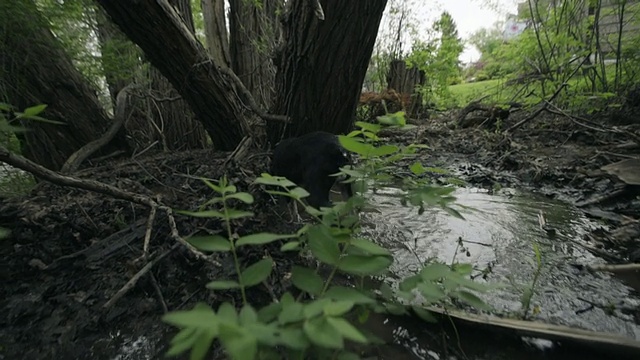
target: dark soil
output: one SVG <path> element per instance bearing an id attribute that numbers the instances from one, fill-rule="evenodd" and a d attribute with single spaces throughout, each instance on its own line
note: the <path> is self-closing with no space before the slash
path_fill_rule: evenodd
<path id="1" fill-rule="evenodd" d="M 143 335 L 152 340 L 140 351 L 153 358 L 161 357 L 174 330 L 159 320 L 165 310 L 190 309 L 198 300 L 214 305 L 227 301 L 238 302 L 236 293 L 212 292 L 203 287 L 210 281 L 234 275 L 231 259 L 219 257 L 220 266 L 199 260 L 181 246 L 176 247 L 113 306 L 107 309 L 103 306 L 145 264 L 141 257 L 149 209 L 99 194 L 42 183 L 28 197 L 21 199 L 4 199 L 0 205 L 0 226 L 12 229 L 11 238 L 2 240 L 0 249 L 2 289 L 0 295 L 0 359 L 111 359 L 121 346 L 136 347 L 132 340 Z M 415 130 L 386 134 L 394 142 L 420 142 L 431 146 L 420 154 L 426 166 L 454 167 L 462 178 L 475 185 L 494 189 L 500 186 L 527 187 L 583 205 L 587 212 L 602 219 L 614 229 L 593 234 L 591 240 L 621 262 L 640 258 L 638 238 L 640 211 L 637 188 L 601 172 L 600 167 L 626 158 L 639 156 L 640 145 L 622 131 L 596 131 L 559 116 L 538 117 L 508 137 L 496 133 L 494 128 L 454 129 L 454 114 L 444 114 L 419 125 Z M 159 197 L 162 203 L 176 209 L 194 210 L 214 194 L 197 177 L 217 179 L 226 174 L 239 189 L 253 193 L 257 201 L 249 207 L 256 217 L 234 224 L 240 234 L 263 231 L 288 233 L 298 229 L 272 200 L 251 181 L 268 167 L 268 154 L 255 154 L 239 166 L 224 168 L 223 163 L 228 154 L 204 150 L 173 154 L 160 154 L 142 159 L 106 164 L 79 172 L 77 177 L 97 180 L 136 193 Z M 273 257 L 276 265 L 269 287 L 254 287 L 249 294 L 254 303 L 266 303 L 289 287 L 286 275 L 296 258 L 279 252 L 279 244 L 241 253 L 242 262 L 252 263 L 266 255 Z M 150 259 L 170 249 L 176 244 L 170 237 L 166 217 L 159 212 L 151 229 Z M 183 235 L 221 230 L 220 222 L 176 216 L 178 230 Z M 609 114 L 591 120 L 604 130 L 615 126 L 638 135 L 640 124 L 613 122 L 621 117 Z M 514 114 L 502 124 L 506 128 L 519 120 Z M 623 191 L 618 196 L 606 197 L 617 190 Z"/>

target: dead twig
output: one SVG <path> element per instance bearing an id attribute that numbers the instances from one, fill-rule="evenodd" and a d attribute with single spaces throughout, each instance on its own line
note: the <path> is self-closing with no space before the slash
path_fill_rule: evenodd
<path id="1" fill-rule="evenodd" d="M 153 225 L 154 220 L 156 215 L 157 209 L 156 207 L 152 207 L 147 221 L 145 234 L 143 246 L 143 253 L 142 257 L 146 260 L 148 253 L 150 240 L 151 236 L 151 232 Z"/>
<path id="2" fill-rule="evenodd" d="M 537 117 L 540 113 L 547 109 L 548 106 L 550 106 L 550 102 L 553 101 L 568 84 L 565 82 L 559 86 L 550 98 L 539 105 L 538 109 L 528 116 L 519 122 L 515 124 L 506 130 L 505 130 L 504 134 L 506 135 L 512 132 L 526 123 Z"/>
<path id="3" fill-rule="evenodd" d="M 140 278 L 150 271 L 153 267 L 156 264 L 160 261 L 165 257 L 179 245 L 176 243 L 168 250 L 164 252 L 154 259 L 149 262 L 130 279 L 116 294 L 103 305 L 103 309 L 107 309 L 111 307 L 125 294 L 136 285 Z"/>

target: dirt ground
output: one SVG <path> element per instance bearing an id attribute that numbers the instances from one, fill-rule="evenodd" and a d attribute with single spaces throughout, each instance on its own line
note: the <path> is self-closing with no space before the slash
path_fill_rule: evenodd
<path id="1" fill-rule="evenodd" d="M 2 289 L 0 295 L 0 359 L 112 359 L 117 348 L 143 346 L 142 351 L 157 359 L 165 352 L 168 340 L 174 331 L 159 320 L 165 310 L 187 309 L 200 300 L 214 305 L 224 301 L 238 301 L 232 293 L 206 291 L 204 285 L 213 279 L 233 276 L 230 258 L 219 258 L 221 266 L 201 261 L 181 246 L 177 246 L 128 292 L 110 308 L 104 306 L 145 263 L 140 259 L 149 210 L 142 206 L 81 190 L 41 183 L 28 198 L 0 200 L 0 226 L 12 229 L 12 237 L 2 240 L 0 248 Z M 640 205 L 638 185 L 625 185 L 620 179 L 599 170 L 602 166 L 628 158 L 640 156 L 640 145 L 631 134 L 640 134 L 639 111 L 602 114 L 583 126 L 568 118 L 556 115 L 539 116 L 507 136 L 496 133 L 495 125 L 455 129 L 455 114 L 441 114 L 419 124 L 415 130 L 386 133 L 390 142 L 420 142 L 430 146 L 420 154 L 425 166 L 455 166 L 462 178 L 471 184 L 492 189 L 501 186 L 532 189 L 582 205 L 586 212 L 607 222 L 613 229 L 592 234 L 593 246 L 611 255 L 610 261 L 639 261 Z M 266 230 L 273 232 L 294 232 L 296 228 L 266 194 L 251 181 L 268 167 L 268 154 L 256 154 L 240 166 L 225 169 L 222 165 L 228 154 L 203 150 L 186 153 L 163 154 L 90 168 L 76 174 L 81 178 L 94 179 L 139 194 L 158 196 L 163 203 L 175 209 L 193 210 L 214 194 L 197 177 L 219 178 L 225 173 L 238 188 L 252 193 L 257 200 L 250 208 L 257 216 L 236 224 L 239 235 Z M 256 302 L 266 302 L 289 286 L 283 279 L 295 258 L 282 252 L 275 246 L 241 253 L 243 261 L 251 263 L 268 253 L 277 263 L 269 287 L 256 287 L 248 294 Z M 159 213 L 153 224 L 150 248 L 150 258 L 169 250 L 176 242 L 170 238 L 166 217 Z M 183 236 L 207 229 L 217 231 L 221 225 L 214 221 L 177 216 L 177 228 Z M 133 344 L 131 335 L 153 337 L 151 345 Z M 507 128 L 527 115 L 516 113 L 501 125 Z"/>

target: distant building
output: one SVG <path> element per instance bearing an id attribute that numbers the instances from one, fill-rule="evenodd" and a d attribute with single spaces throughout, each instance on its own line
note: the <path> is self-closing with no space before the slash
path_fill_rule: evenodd
<path id="1" fill-rule="evenodd" d="M 504 40 L 509 40 L 514 38 L 521 34 L 529 25 L 529 21 L 521 20 L 517 19 L 517 18 L 513 16 L 506 20 L 504 27 L 503 34 Z"/>

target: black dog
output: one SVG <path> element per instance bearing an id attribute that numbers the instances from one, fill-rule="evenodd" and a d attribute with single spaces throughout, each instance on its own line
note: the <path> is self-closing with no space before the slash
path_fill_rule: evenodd
<path id="1" fill-rule="evenodd" d="M 284 139 L 275 146 L 271 169 L 272 175 L 285 177 L 307 190 L 310 194 L 306 201 L 315 208 L 332 205 L 329 199 L 330 191 L 338 178 L 330 175 L 340 172 L 340 168 L 350 164 L 350 158 L 339 142 L 337 136 L 326 132 L 314 132 L 295 138 Z M 353 196 L 351 184 L 340 183 L 341 191 L 343 198 Z"/>

